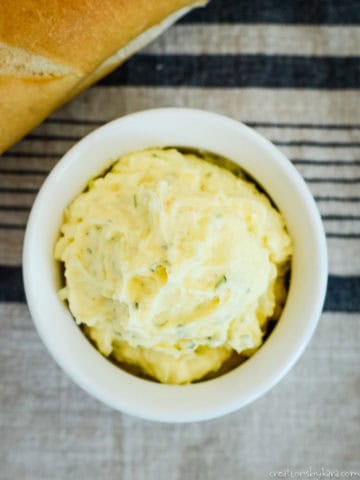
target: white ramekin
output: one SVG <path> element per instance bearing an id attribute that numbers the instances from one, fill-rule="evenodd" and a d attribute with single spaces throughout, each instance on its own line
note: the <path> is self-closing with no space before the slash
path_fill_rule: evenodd
<path id="1" fill-rule="evenodd" d="M 327 278 L 327 253 L 324 231 L 316 205 L 304 181 L 288 159 L 268 141 L 251 129 L 241 123 L 217 114 L 191 109 L 168 108 L 145 111 L 129 115 L 109 123 L 89 134 L 68 151 L 52 171 L 44 183 L 34 203 L 27 226 L 23 254 L 23 270 L 25 290 L 29 308 L 39 334 L 52 356 L 74 381 L 89 393 L 109 406 L 127 413 L 148 419 L 171 422 L 186 422 L 210 419 L 233 411 L 251 402 L 271 388 L 289 371 L 301 354 L 312 336 L 320 315 L 325 295 Z M 294 242 L 291 284 L 286 307 L 278 324 L 266 342 L 255 355 L 242 365 L 229 373 L 213 380 L 185 386 L 162 385 L 135 377 L 116 367 L 106 359 L 89 343 L 75 323 L 66 306 L 58 299 L 58 269 L 53 257 L 54 245 L 62 220 L 64 208 L 109 161 L 127 152 L 146 148 L 152 146 L 183 146 L 209 150 L 237 162 L 264 186 L 285 217 L 289 232 Z"/>

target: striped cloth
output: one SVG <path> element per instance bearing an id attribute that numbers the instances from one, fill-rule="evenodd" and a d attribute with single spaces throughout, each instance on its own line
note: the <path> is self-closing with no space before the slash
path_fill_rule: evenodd
<path id="1" fill-rule="evenodd" d="M 360 98 L 360 2 L 353 0 L 240 0 L 213 0 L 207 8 L 194 11 L 158 40 L 98 84 L 67 105 L 1 157 L 0 165 L 0 423 L 1 429 L 0 480 L 57 479 L 186 480 L 222 478 L 256 480 L 270 478 L 328 478 L 327 473 L 360 472 L 360 376 Z M 103 123 L 130 112 L 160 106 L 188 106 L 219 112 L 243 121 L 273 141 L 291 160 L 306 180 L 318 204 L 326 229 L 330 261 L 329 287 L 322 319 L 310 347 L 289 375 L 270 393 L 241 411 L 218 420 L 193 425 L 164 425 L 147 422 L 114 412 L 91 398 L 70 381 L 51 360 L 34 330 L 25 302 L 21 276 L 21 249 L 27 217 L 37 191 L 45 177 L 61 156 L 81 137 Z"/>

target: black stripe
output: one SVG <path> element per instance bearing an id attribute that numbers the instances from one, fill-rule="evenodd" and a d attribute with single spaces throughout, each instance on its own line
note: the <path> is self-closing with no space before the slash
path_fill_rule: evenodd
<path id="1" fill-rule="evenodd" d="M 30 134 L 25 137 L 26 140 L 39 140 L 44 141 L 42 140 L 53 141 L 76 141 L 80 140 L 83 136 L 63 135 L 58 135 L 38 134 Z"/>
<path id="2" fill-rule="evenodd" d="M 191 12 L 179 21 L 184 24 L 201 23 L 240 23 L 313 24 L 348 25 L 360 23 L 360 10 L 358 0 L 317 0 L 313 1 L 295 0 L 290 1 L 278 0 L 213 0 L 204 8 L 199 8 Z"/>
<path id="3" fill-rule="evenodd" d="M 31 206 L 15 205 L 0 205 L 0 211 L 4 211 L 19 212 L 26 212 L 30 210 Z"/>
<path id="4" fill-rule="evenodd" d="M 313 147 L 332 148 L 355 148 L 360 147 L 360 142 L 325 142 L 309 140 L 284 141 L 277 140 L 273 140 L 272 143 L 278 146 L 294 146 L 298 147 L 307 146 Z"/>
<path id="5" fill-rule="evenodd" d="M 23 188 L 13 187 L 15 188 L 5 187 L 0 187 L 0 193 L 19 194 L 29 194 L 37 193 L 39 189 L 40 188 L 30 188 L 32 187 Z"/>
<path id="6" fill-rule="evenodd" d="M 57 118 L 49 117 L 44 123 L 53 124 L 51 123 L 58 124 L 81 125 L 86 125 L 95 126 L 102 125 L 110 121 L 111 121 L 111 119 L 99 120 L 81 119 L 67 118 Z"/>
<path id="7" fill-rule="evenodd" d="M 326 166 L 339 166 L 343 167 L 350 166 L 360 166 L 360 160 L 326 160 L 304 159 L 291 159 L 292 162 L 296 165 L 305 165 Z"/>
<path id="8" fill-rule="evenodd" d="M 360 183 L 360 177 L 348 178 L 326 178 L 320 177 L 318 178 L 314 177 L 312 178 L 305 178 L 305 181 L 309 183 L 320 183 L 347 184 L 355 184 Z"/>
<path id="9" fill-rule="evenodd" d="M 318 129 L 341 130 L 351 130 L 360 129 L 360 124 L 331 124 L 297 123 L 299 124 L 294 123 L 254 122 L 243 120 L 243 122 L 249 126 L 256 128 L 279 128 L 302 129 Z M 45 123 L 65 124 L 74 125 L 102 125 L 113 120 L 114 119 L 95 120 L 67 118 L 48 118 Z"/>
<path id="10" fill-rule="evenodd" d="M 328 281 L 328 288 L 325 303 L 324 310 L 328 312 L 360 312 L 360 277 L 355 276 L 343 277 L 330 275 Z M 22 279 L 21 267 L 15 266 L 0 266 L 0 302 L 25 302 L 25 298 Z"/>
<path id="11" fill-rule="evenodd" d="M 0 302 L 18 302 L 25 303 L 25 297 L 22 278 L 22 272 L 21 267 L 13 266 L 0 266 Z"/>
<path id="12" fill-rule="evenodd" d="M 46 158 L 54 158 L 58 159 L 64 155 L 64 152 L 60 153 L 46 153 L 40 152 L 36 153 L 32 152 L 15 152 L 9 151 L 2 154 L 2 157 L 7 158 Z"/>
<path id="13" fill-rule="evenodd" d="M 352 203 L 356 203 L 360 202 L 360 197 L 347 197 L 327 196 L 314 196 L 314 199 L 319 202 L 342 202 L 346 203 L 347 202 Z"/>
<path id="14" fill-rule="evenodd" d="M 47 175 L 49 172 L 49 170 L 44 170 L 24 169 L 8 169 L 0 168 L 0 174 L 22 175 L 26 175 L 41 176 Z"/>
<path id="15" fill-rule="evenodd" d="M 328 279 L 328 285 L 324 311 L 332 312 L 355 312 L 360 313 L 360 277 L 356 276 L 340 277 L 341 276 L 330 275 Z"/>
<path id="16" fill-rule="evenodd" d="M 285 55 L 186 55 L 146 55 L 140 54 L 133 57 L 118 69 L 100 81 L 97 85 L 102 86 L 131 85 L 129 86 L 208 87 L 232 88 L 241 87 L 335 89 L 352 89 L 360 87 L 360 57 L 352 57 L 291 56 Z"/>
<path id="17" fill-rule="evenodd" d="M 360 220 L 360 216 L 358 215 L 339 215 L 329 214 L 327 215 L 322 215 L 322 219 L 325 221 L 356 221 Z"/>
<path id="18" fill-rule="evenodd" d="M 329 232 L 325 234 L 327 238 L 342 239 L 360 239 L 360 233 L 342 233 L 344 234 L 336 233 Z"/>
<path id="19" fill-rule="evenodd" d="M 256 128 L 278 128 L 301 129 L 305 129 L 338 130 L 353 130 L 360 129 L 360 124 L 328 124 L 298 123 L 299 124 L 293 123 L 284 123 L 262 122 L 250 122 L 244 121 L 247 125 Z"/>
<path id="20" fill-rule="evenodd" d="M 10 224 L 0 223 L 0 230 L 25 230 L 26 226 L 25 224 Z"/>

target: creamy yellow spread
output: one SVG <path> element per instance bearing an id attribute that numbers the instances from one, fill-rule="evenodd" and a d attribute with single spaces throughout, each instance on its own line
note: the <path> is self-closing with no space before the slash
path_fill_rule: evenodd
<path id="1" fill-rule="evenodd" d="M 56 259 L 64 262 L 65 286 L 59 293 L 66 300 L 77 323 L 81 325 L 103 355 L 112 357 L 121 362 L 139 367 L 146 374 L 164 383 L 189 383 L 219 369 L 233 352 L 249 354 L 261 345 L 268 318 L 278 317 L 279 307 L 285 299 L 284 275 L 288 269 L 292 246 L 283 218 L 253 183 L 203 159 L 197 154 L 181 152 L 173 148 L 144 150 L 125 155 L 119 159 L 108 173 L 90 182 L 87 189 L 76 197 L 66 210 L 55 252 Z"/>

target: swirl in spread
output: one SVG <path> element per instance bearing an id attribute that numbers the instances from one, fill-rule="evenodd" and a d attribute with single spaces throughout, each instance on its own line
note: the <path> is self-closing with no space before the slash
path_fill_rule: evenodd
<path id="1" fill-rule="evenodd" d="M 181 152 L 173 149 L 150 149 L 128 154 L 120 158 L 106 174 L 90 182 L 87 189 L 76 197 L 66 209 L 55 253 L 56 259 L 64 263 L 65 285 L 59 294 L 67 301 L 74 317 L 102 354 L 123 363 L 137 366 L 145 374 L 164 383 L 189 383 L 217 370 L 235 353 L 249 356 L 261 345 L 269 318 L 277 319 L 286 298 L 285 275 L 289 268 L 292 245 L 281 215 L 251 181 L 207 161 L 198 154 Z"/>

